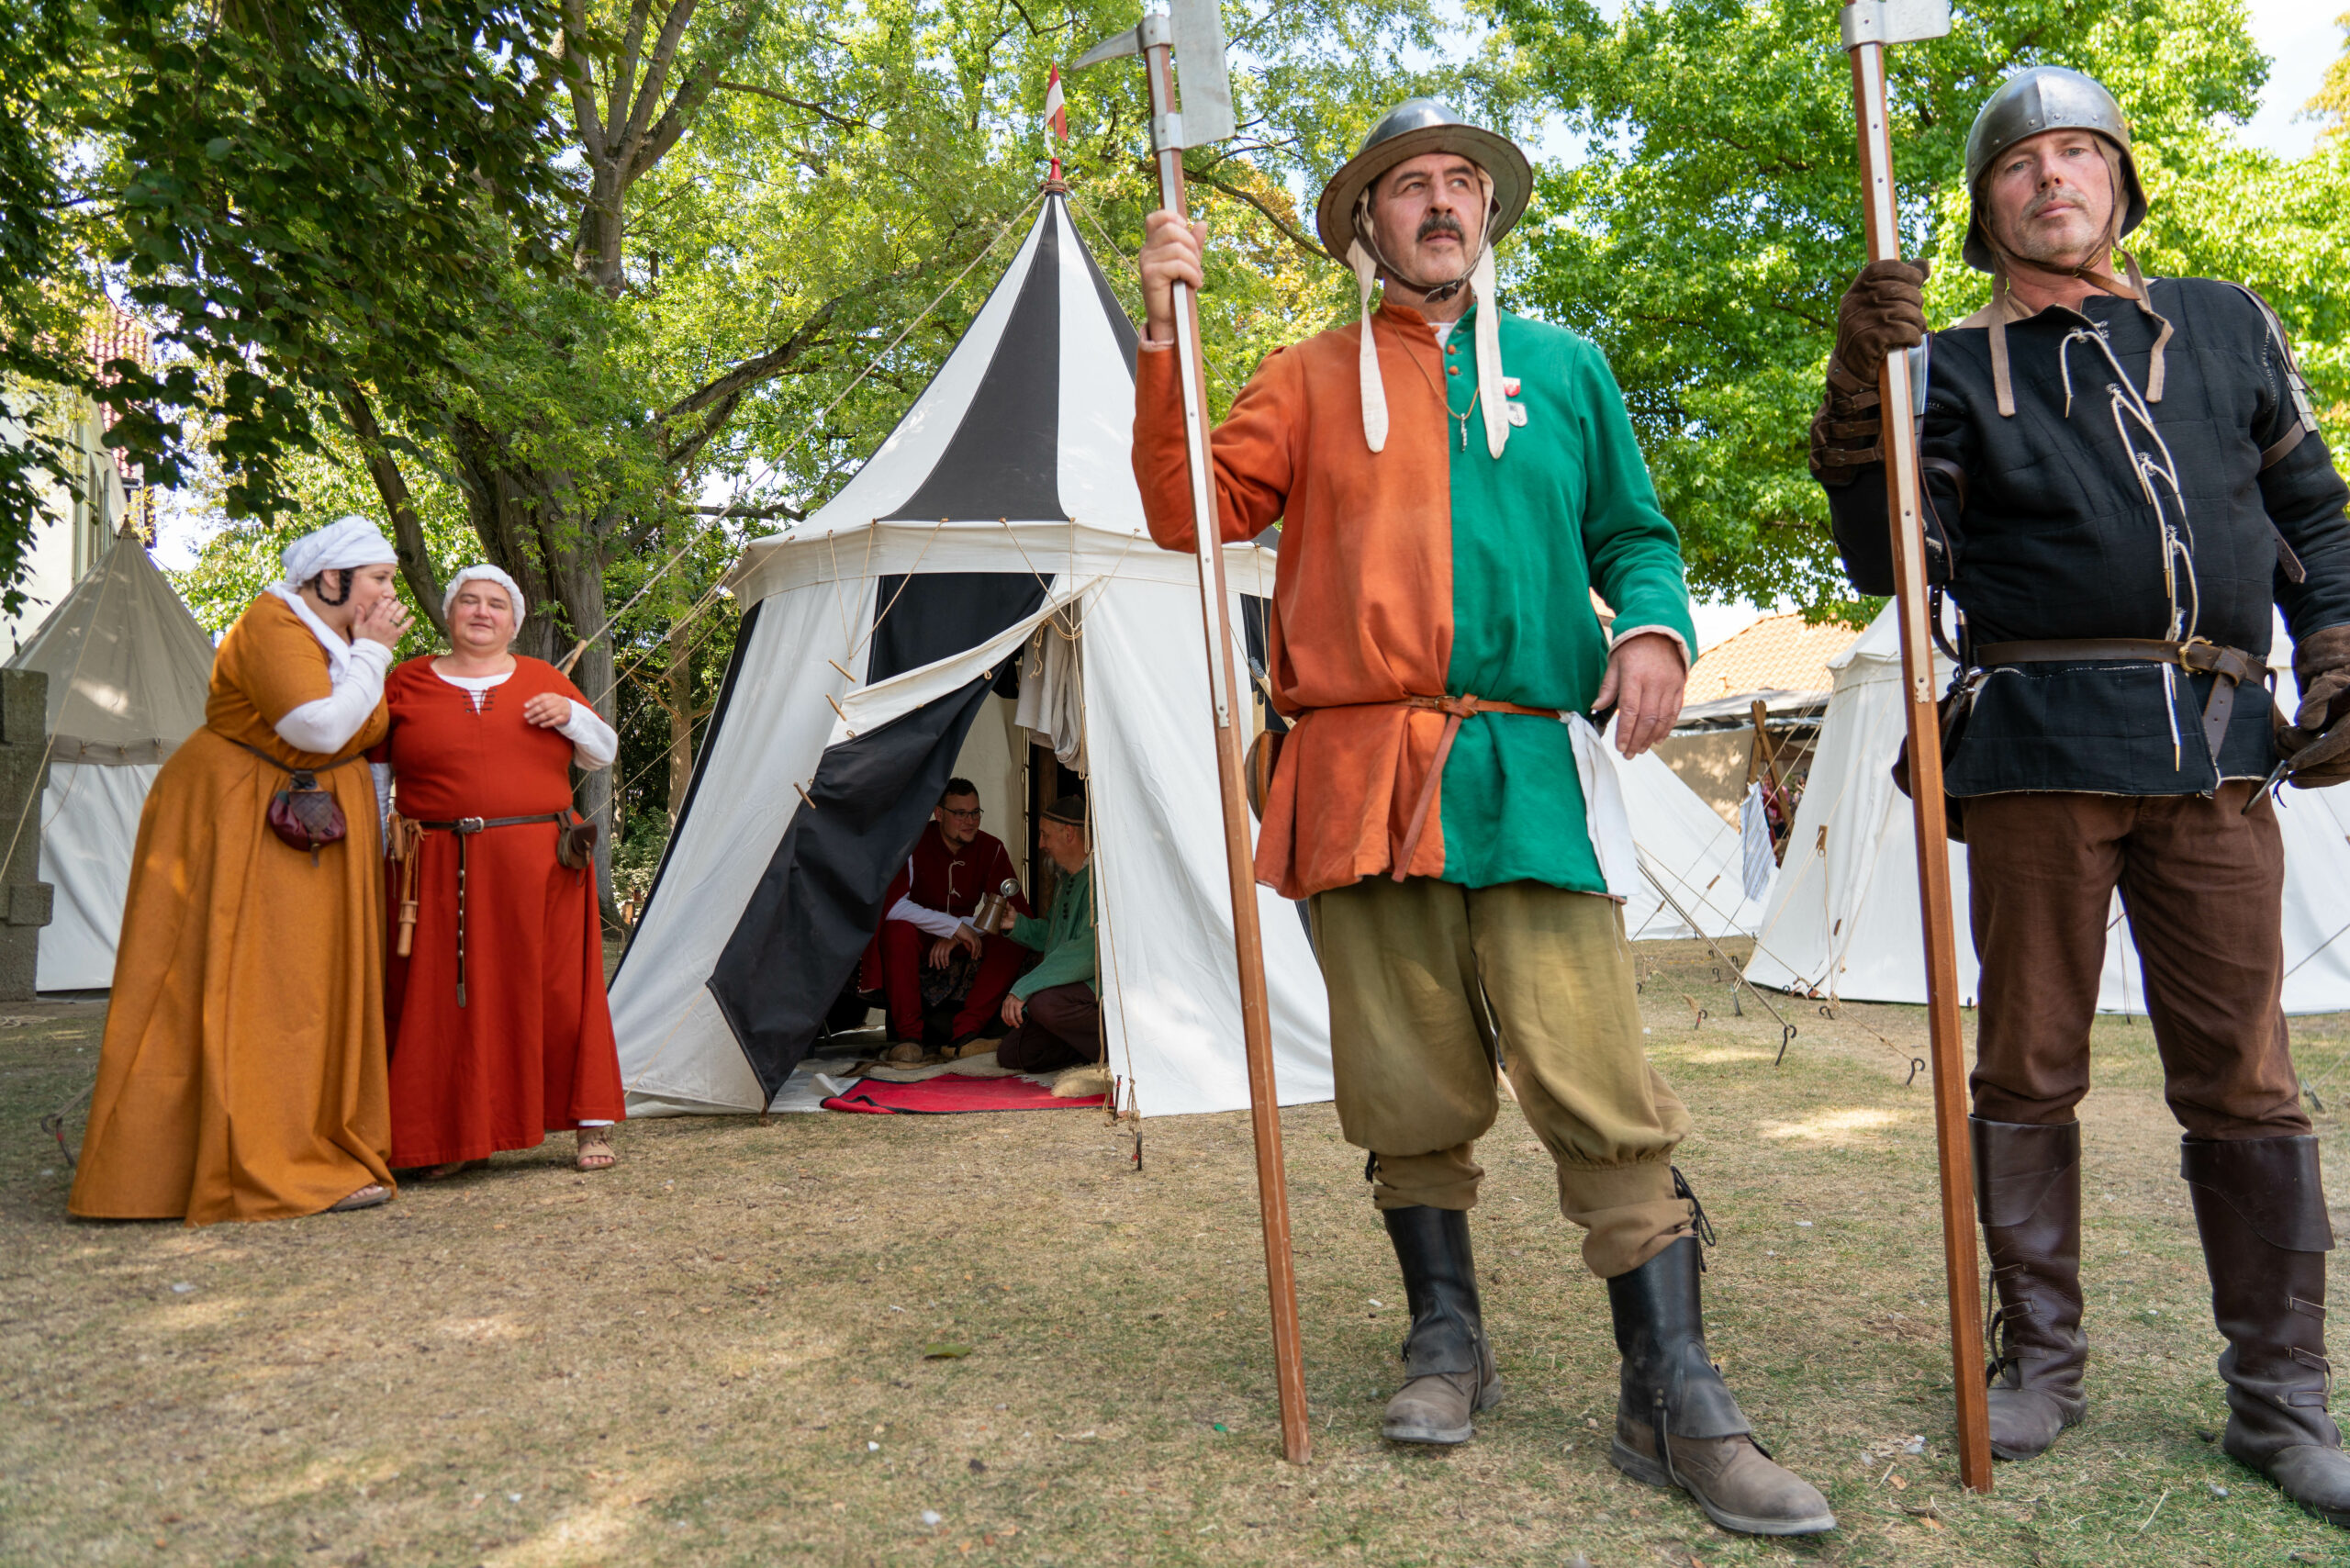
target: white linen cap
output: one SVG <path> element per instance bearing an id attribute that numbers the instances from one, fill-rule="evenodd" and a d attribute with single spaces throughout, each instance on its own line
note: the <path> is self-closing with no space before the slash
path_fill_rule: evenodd
<path id="1" fill-rule="evenodd" d="M 509 597 L 518 632 L 526 613 L 527 600 L 519 585 L 512 577 L 494 565 L 477 564 L 464 567 L 452 577 L 444 590 L 442 604 L 442 618 L 444 622 L 449 618 L 458 589 L 468 580 L 487 580 L 503 586 Z"/>
<path id="2" fill-rule="evenodd" d="M 397 565 L 397 558 L 393 546 L 372 521 L 355 515 L 345 515 L 286 545 L 282 556 L 287 584 L 297 588 L 326 571 L 381 565 Z"/>

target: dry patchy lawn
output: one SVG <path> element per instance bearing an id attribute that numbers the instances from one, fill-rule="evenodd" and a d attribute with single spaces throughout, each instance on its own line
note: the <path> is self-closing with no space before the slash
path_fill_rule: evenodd
<path id="1" fill-rule="evenodd" d="M 1682 1498 L 1629 1484 L 1605 1462 L 1615 1374 L 1605 1296 L 1556 1211 L 1546 1161 L 1511 1109 L 1484 1147 L 1490 1182 L 1474 1229 L 1508 1397 L 1461 1450 L 1402 1451 L 1375 1433 L 1404 1321 L 1393 1265 L 1326 1105 L 1285 1114 L 1316 1452 L 1304 1469 L 1279 1461 L 1245 1115 L 1147 1122 L 1139 1172 L 1127 1137 L 1095 1114 L 647 1121 L 621 1130 L 618 1170 L 587 1178 L 566 1165 L 567 1138 L 369 1213 L 242 1227 L 74 1224 L 62 1212 L 68 1170 L 37 1120 L 88 1080 L 96 1060 L 96 1007 L 24 1007 L 0 1032 L 0 1562 L 383 1564 L 1311 1562 L 1874 1565 L 2338 1562 L 2350 1537 L 2300 1516 L 2207 1440 L 2223 1419 L 2200 1267 L 2144 1023 L 2098 1023 L 2099 1087 L 2087 1106 L 2091 1416 L 2042 1461 L 2001 1468 L 1989 1497 L 1955 1489 L 1927 1088 L 1904 1082 L 1922 1033 L 1915 1010 L 1780 1003 L 1802 1032 L 1776 1068 L 1777 1029 L 1694 948 L 1647 948 L 1654 1056 L 1697 1116 L 1682 1159 L 1721 1235 L 1708 1280 L 1712 1345 L 1767 1443 L 1829 1493 L 1844 1528 L 1805 1544 L 1728 1538 Z M 2350 1048 L 2344 1019 L 2298 1021 L 2305 1072 L 2322 1079 Z"/>

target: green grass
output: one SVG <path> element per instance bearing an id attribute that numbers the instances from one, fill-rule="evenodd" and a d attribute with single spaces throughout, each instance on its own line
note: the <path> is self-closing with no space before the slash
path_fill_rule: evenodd
<path id="1" fill-rule="evenodd" d="M 95 1070 L 95 1009 L 27 1008 L 0 1049 L 0 1563 L 1097 1563 L 1663 1564 L 2250 1564 L 2350 1562 L 2350 1536 L 2302 1516 L 2206 1439 L 2224 1420 L 2201 1269 L 2144 1022 L 2099 1021 L 2097 1090 L 2086 1107 L 2091 1415 L 2048 1456 L 1999 1470 L 1987 1497 L 1956 1488 L 1928 1087 L 1903 1081 L 1923 1035 L 1916 1009 L 1804 1007 L 1785 1066 L 1773 1067 L 1779 1032 L 1749 1001 L 1741 1019 L 1707 958 L 1651 949 L 1644 997 L 1654 1057 L 1697 1118 L 1681 1158 L 1720 1233 L 1707 1283 L 1712 1345 L 1766 1444 L 1830 1495 L 1843 1529 L 1792 1545 L 1726 1537 L 1682 1497 L 1629 1484 L 1605 1462 L 1615 1369 L 1604 1288 L 1583 1270 L 1541 1154 L 1512 1107 L 1483 1147 L 1489 1184 L 1473 1223 L 1488 1315 L 1509 1394 L 1463 1450 L 1402 1451 L 1376 1437 L 1404 1318 L 1392 1260 L 1329 1107 L 1284 1114 L 1315 1452 L 1304 1468 L 1281 1462 L 1246 1116 L 1146 1121 L 1139 1173 L 1129 1137 L 1096 1114 L 646 1121 L 621 1129 L 619 1169 L 592 1178 L 568 1169 L 566 1139 L 364 1214 L 206 1230 L 68 1221 L 65 1164 L 36 1123 Z M 2295 1022 L 2312 1079 L 2345 1052 L 2344 1019 Z M 923 1359 L 942 1339 L 971 1347 L 965 1359 Z"/>

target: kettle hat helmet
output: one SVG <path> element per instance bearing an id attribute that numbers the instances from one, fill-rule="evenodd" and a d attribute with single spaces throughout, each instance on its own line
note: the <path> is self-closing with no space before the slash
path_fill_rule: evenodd
<path id="1" fill-rule="evenodd" d="M 1378 179 L 1400 164 L 1428 153 L 1452 152 L 1478 168 L 1486 200 L 1484 234 L 1471 271 L 1430 297 L 1443 298 L 1465 283 L 1473 286 L 1479 304 L 1472 336 L 1488 452 L 1499 460 L 1508 439 L 1506 395 L 1499 352 L 1497 287 L 1493 245 L 1522 217 L 1531 195 L 1531 168 L 1522 150 L 1505 137 L 1468 122 L 1456 109 L 1436 98 L 1409 98 L 1381 118 L 1354 156 L 1332 174 L 1316 205 L 1316 227 L 1329 254 L 1348 264 L 1357 276 L 1360 316 L 1359 374 L 1365 442 L 1372 453 L 1383 451 L 1389 422 L 1384 386 L 1380 370 L 1371 298 L 1381 271 L 1400 275 L 1379 252 L 1368 220 L 1371 195 Z"/>

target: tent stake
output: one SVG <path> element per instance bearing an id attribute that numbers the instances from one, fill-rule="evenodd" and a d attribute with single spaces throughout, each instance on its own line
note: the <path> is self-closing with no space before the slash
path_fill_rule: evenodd
<path id="1" fill-rule="evenodd" d="M 1908 353 L 1888 353 L 1879 375 L 1889 521 L 1896 579 L 1928 999 L 1928 1013 L 1960 1477 L 1968 1490 L 1988 1494 L 1992 1484 L 1970 1137 L 1953 924 L 1952 891 L 1925 560 L 1912 360 Z M 1851 59 L 1867 253 L 1871 261 L 1899 259 L 1901 241 L 1894 191 L 1885 69 L 1886 46 L 1947 35 L 1950 28 L 1948 2 L 1896 6 L 1885 0 L 1857 0 L 1841 11 L 1842 39 Z"/>

